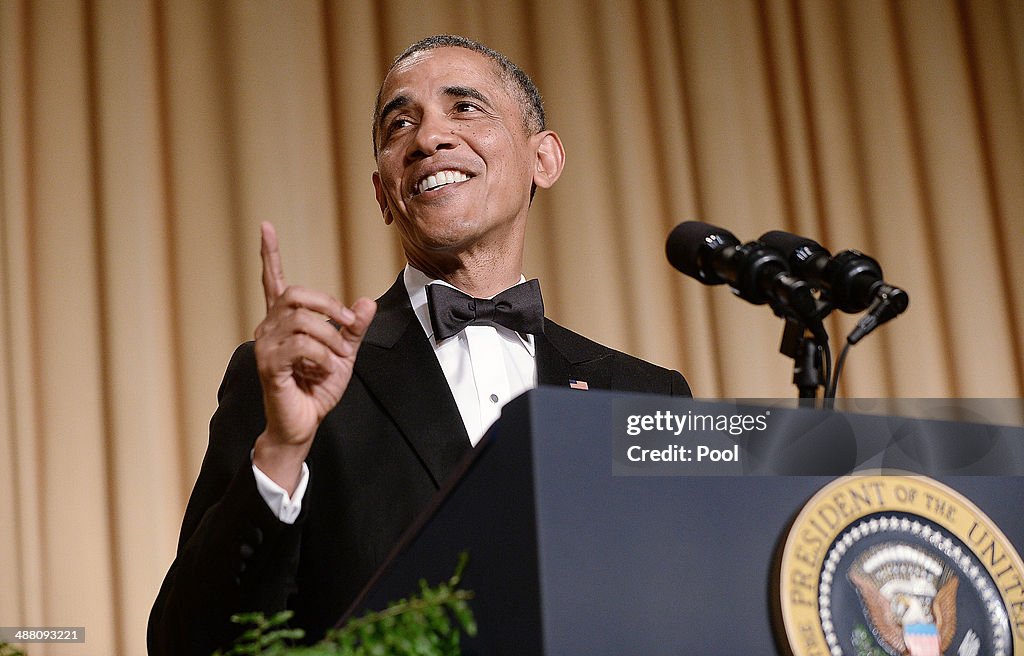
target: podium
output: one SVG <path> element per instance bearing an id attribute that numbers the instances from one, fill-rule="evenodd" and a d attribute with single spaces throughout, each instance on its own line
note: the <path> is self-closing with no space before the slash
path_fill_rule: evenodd
<path id="1" fill-rule="evenodd" d="M 479 636 L 462 640 L 465 654 L 771 654 L 780 649 L 772 619 L 775 571 L 787 530 L 807 500 L 841 473 L 831 461 L 823 475 L 775 475 L 754 435 L 745 448 L 748 471 L 703 469 L 699 475 L 667 474 L 658 469 L 632 471 L 621 461 L 622 413 L 637 408 L 736 413 L 736 405 L 647 396 L 541 388 L 513 401 L 452 481 L 407 535 L 349 614 L 382 607 L 417 590 L 420 578 L 432 583 L 448 578 L 462 550 L 470 555 L 461 587 L 475 592 L 470 604 L 478 621 Z M 960 492 L 986 513 L 1020 552 L 1024 545 L 1024 478 L 977 475 L 988 457 L 997 462 L 994 471 L 1012 474 L 1024 472 L 1024 428 L 792 409 L 773 409 L 771 418 L 799 432 L 804 424 L 820 431 L 809 448 L 807 433 L 774 440 L 769 450 L 792 468 L 795 452 L 847 453 L 858 470 L 910 465 Z M 984 443 L 986 454 L 973 453 L 965 464 L 936 453 L 921 454 L 921 444 L 959 452 Z M 875 440 L 883 445 L 878 453 L 856 453 L 857 446 Z M 832 416 L 851 432 L 827 429 Z"/>

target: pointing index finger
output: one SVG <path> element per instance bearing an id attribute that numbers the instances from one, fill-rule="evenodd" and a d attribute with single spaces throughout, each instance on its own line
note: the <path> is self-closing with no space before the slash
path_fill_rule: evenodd
<path id="1" fill-rule="evenodd" d="M 262 281 L 265 295 L 267 310 L 269 311 L 275 300 L 284 292 L 286 285 L 278 245 L 278 241 L 275 228 L 270 222 L 262 222 L 261 227 L 261 241 Z"/>

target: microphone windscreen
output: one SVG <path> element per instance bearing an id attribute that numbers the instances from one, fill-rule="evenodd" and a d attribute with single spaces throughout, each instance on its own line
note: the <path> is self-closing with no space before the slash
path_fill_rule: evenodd
<path id="1" fill-rule="evenodd" d="M 766 233 L 760 237 L 759 241 L 768 246 L 783 253 L 788 258 L 799 249 L 804 247 L 809 248 L 813 251 L 819 250 L 825 250 L 818 242 L 801 236 L 783 231 L 774 230 Z"/>
<path id="2" fill-rule="evenodd" d="M 718 242 L 723 245 L 736 245 L 739 241 L 728 231 L 702 222 L 688 221 L 679 224 L 669 235 L 666 244 L 666 253 L 668 260 L 674 268 L 685 274 L 706 283 L 707 273 L 701 269 L 701 253 L 702 249 L 710 248 L 712 243 Z"/>

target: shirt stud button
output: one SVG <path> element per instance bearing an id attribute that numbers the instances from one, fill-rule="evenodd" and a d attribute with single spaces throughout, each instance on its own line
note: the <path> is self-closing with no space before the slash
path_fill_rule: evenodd
<path id="1" fill-rule="evenodd" d="M 492 393 L 489 398 L 492 403 L 497 403 L 499 399 L 498 395 Z"/>

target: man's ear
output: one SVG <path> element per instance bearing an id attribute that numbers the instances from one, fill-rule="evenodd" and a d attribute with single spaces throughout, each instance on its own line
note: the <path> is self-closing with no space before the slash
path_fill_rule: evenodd
<path id="1" fill-rule="evenodd" d="M 565 151 L 557 134 L 552 131 L 545 131 L 532 136 L 537 141 L 536 150 L 536 164 L 534 172 L 533 181 L 537 187 L 550 188 L 560 176 L 565 163 Z"/>
<path id="2" fill-rule="evenodd" d="M 372 175 L 372 181 L 375 192 L 375 196 L 381 211 L 385 224 L 390 225 L 394 219 L 388 204 L 386 196 L 384 192 L 379 172 L 374 171 Z"/>

